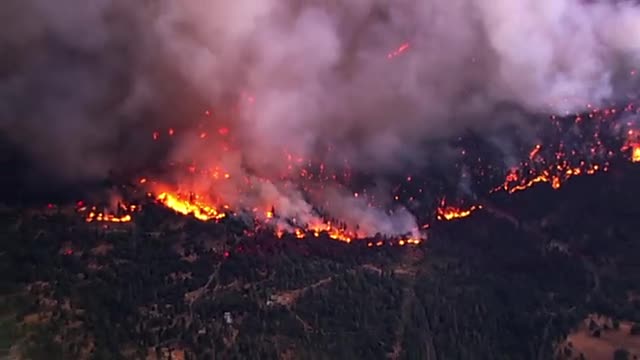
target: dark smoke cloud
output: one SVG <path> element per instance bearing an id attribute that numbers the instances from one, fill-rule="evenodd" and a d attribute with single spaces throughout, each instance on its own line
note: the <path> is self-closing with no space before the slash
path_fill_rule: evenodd
<path id="1" fill-rule="evenodd" d="M 496 110 L 506 103 L 531 113 L 572 112 L 589 103 L 596 105 L 616 95 L 614 77 L 621 65 L 637 62 L 640 48 L 640 7 L 633 2 L 590 2 L 578 0 L 401 0 L 393 1 L 371 0 L 234 0 L 147 1 L 99 0 L 89 1 L 5 0 L 0 7 L 0 47 L 4 54 L 0 63 L 0 132 L 13 143 L 17 143 L 43 167 L 67 179 L 100 177 L 115 169 L 143 164 L 152 156 L 147 145 L 151 129 L 178 124 L 187 129 L 193 114 L 203 109 L 202 104 L 220 104 L 233 95 L 249 94 L 254 101 L 245 102 L 231 126 L 242 146 L 232 155 L 199 160 L 222 163 L 242 174 L 248 166 L 257 174 L 268 174 L 281 165 L 282 146 L 303 157 L 316 157 L 318 149 L 330 145 L 335 150 L 324 155 L 328 164 L 343 164 L 345 160 L 357 169 L 379 173 L 422 161 L 421 146 L 425 140 L 448 136 L 466 128 L 485 129 L 522 121 L 520 116 L 498 116 Z M 172 152 L 174 160 L 192 160 L 212 152 L 187 141 Z M 391 60 L 386 55 L 407 41 L 410 49 Z M 254 196 L 272 198 L 283 189 L 275 186 Z M 309 204 L 290 195 L 287 203 Z"/>
<path id="2" fill-rule="evenodd" d="M 154 38 L 147 34 L 143 17 L 146 8 L 125 6 L 126 2 L 108 1 L 79 2 L 70 0 L 57 2 L 8 0 L 1 5 L 0 20 L 3 24 L 0 45 L 3 55 L 0 62 L 0 133 L 9 141 L 20 146 L 41 170 L 65 180 L 104 178 L 110 170 L 135 165 L 145 159 L 145 144 L 151 129 L 167 120 L 161 114 L 170 108 L 173 115 L 182 111 L 178 102 L 168 100 L 175 98 L 170 86 L 164 85 L 171 80 L 179 86 L 179 78 L 162 69 L 172 69 L 164 60 L 155 58 L 158 53 L 152 49 Z M 156 102 L 160 107 L 151 107 Z"/>

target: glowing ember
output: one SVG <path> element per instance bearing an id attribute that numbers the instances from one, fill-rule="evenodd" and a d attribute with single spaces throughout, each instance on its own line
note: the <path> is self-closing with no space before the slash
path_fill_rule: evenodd
<path id="1" fill-rule="evenodd" d="M 106 210 L 100 212 L 97 207 L 93 206 L 89 208 L 83 206 L 83 202 L 78 202 L 79 207 L 76 209 L 80 213 L 86 213 L 85 220 L 87 222 L 100 222 L 123 223 L 131 222 L 133 219 L 131 214 L 135 212 L 140 211 L 140 207 L 136 205 L 120 205 L 118 209 L 117 213 L 112 213 Z"/>
<path id="2" fill-rule="evenodd" d="M 373 248 L 374 247 L 381 247 L 385 245 L 389 245 L 391 246 L 395 245 L 400 246 L 413 245 L 417 245 L 421 244 L 423 240 L 418 238 L 402 238 L 395 242 L 391 241 L 391 242 L 380 241 L 374 242 L 369 242 L 367 243 L 367 247 Z"/>
<path id="3" fill-rule="evenodd" d="M 394 58 L 400 55 L 406 51 L 410 48 L 410 44 L 407 42 L 406 42 L 402 44 L 397 48 L 393 51 L 387 54 L 387 58 L 390 59 Z"/>
<path id="4" fill-rule="evenodd" d="M 86 218 L 86 222 L 91 222 L 95 221 L 100 222 L 106 222 L 121 223 L 133 221 L 131 215 L 127 214 L 120 217 L 112 214 L 107 214 L 100 212 L 96 212 L 91 211 Z"/>
<path id="5" fill-rule="evenodd" d="M 532 161 L 540 151 L 541 149 L 541 145 L 536 145 L 530 152 L 530 153 L 529 157 Z"/>

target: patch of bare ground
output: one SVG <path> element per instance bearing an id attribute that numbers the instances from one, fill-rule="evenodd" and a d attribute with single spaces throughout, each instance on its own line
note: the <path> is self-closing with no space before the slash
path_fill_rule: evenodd
<path id="1" fill-rule="evenodd" d="M 413 288 L 418 270 L 417 264 L 424 258 L 424 253 L 422 249 L 415 248 L 406 253 L 403 258 L 403 261 L 392 270 L 394 274 L 408 277 L 409 281 L 403 290 L 403 297 L 400 309 L 400 319 L 395 331 L 395 338 L 392 351 L 386 355 L 388 359 L 396 359 L 400 358 L 403 352 L 402 343 L 407 323 L 410 319 L 411 309 L 416 300 L 416 296 Z M 427 339 L 430 341 L 433 339 Z"/>
<path id="2" fill-rule="evenodd" d="M 173 272 L 175 273 L 171 273 L 166 277 L 169 279 L 175 282 L 175 281 L 179 281 L 177 280 L 183 281 L 187 279 L 191 279 L 193 276 L 194 275 L 190 272 Z"/>
<path id="3" fill-rule="evenodd" d="M 77 343 L 80 347 L 78 359 L 87 359 L 91 358 L 91 355 L 95 349 L 95 339 L 93 334 L 88 334 L 84 337 L 79 339 Z"/>
<path id="4" fill-rule="evenodd" d="M 279 355 L 279 359 L 284 360 L 294 360 L 298 358 L 296 353 L 294 349 L 288 348 L 280 353 Z"/>
<path id="5" fill-rule="evenodd" d="M 176 349 L 171 349 L 167 347 L 164 347 L 157 351 L 155 348 L 152 347 L 147 349 L 147 354 L 144 360 L 184 360 L 186 355 L 185 354 L 185 350 L 180 348 Z"/>
<path id="6" fill-rule="evenodd" d="M 415 293 L 411 287 L 406 287 L 404 290 L 403 299 L 400 311 L 401 315 L 401 319 L 396 329 L 395 340 L 393 346 L 393 351 L 387 354 L 387 358 L 392 359 L 398 359 L 402 353 L 403 350 L 402 345 L 402 341 L 404 336 L 404 332 L 406 327 L 406 323 L 409 319 L 410 312 L 411 306 L 415 300 Z"/>
<path id="7" fill-rule="evenodd" d="M 614 329 L 613 320 L 608 317 L 591 314 L 581 323 L 577 330 L 570 334 L 564 342 L 558 346 L 557 351 L 558 358 L 563 359 L 578 359 L 581 353 L 588 360 L 611 360 L 615 351 L 619 349 L 626 349 L 630 355 L 629 359 L 640 358 L 640 335 L 630 335 L 630 330 L 634 323 L 626 321 L 620 321 L 618 329 Z"/>
<path id="8" fill-rule="evenodd" d="M 332 276 L 325 278 L 320 280 L 310 285 L 300 288 L 292 290 L 288 290 L 280 292 L 271 296 L 271 300 L 278 304 L 289 307 L 295 303 L 305 292 L 311 289 L 323 286 L 329 283 L 333 280 Z"/>
<path id="9" fill-rule="evenodd" d="M 8 360 L 26 360 L 26 359 L 23 354 L 23 350 L 21 342 L 20 344 L 16 344 L 11 347 L 9 351 L 9 353 L 6 358 Z"/>
<path id="10" fill-rule="evenodd" d="M 373 264 L 365 264 L 361 266 L 362 269 L 379 274 L 380 274 L 384 271 L 381 268 Z"/>
<path id="11" fill-rule="evenodd" d="M 231 327 L 230 333 L 223 337 L 223 342 L 225 345 L 225 347 L 229 349 L 233 347 L 233 346 L 236 342 L 237 337 L 239 333 L 238 329 L 232 328 Z"/>
<path id="12" fill-rule="evenodd" d="M 236 289 L 240 289 L 240 283 L 238 280 L 234 280 L 234 281 L 228 284 L 224 285 L 217 285 L 213 289 L 209 290 L 206 284 L 202 287 L 187 293 L 186 292 L 184 296 L 186 302 L 191 304 L 193 303 L 206 294 L 207 295 L 215 296 L 217 294 L 229 290 Z"/>
<path id="13" fill-rule="evenodd" d="M 416 249 L 412 249 L 406 253 L 402 262 L 393 267 L 389 270 L 387 270 L 373 264 L 367 264 L 361 265 L 362 269 L 380 274 L 384 271 L 391 271 L 395 275 L 411 277 L 415 276 L 417 274 L 419 267 L 415 265 L 424 258 L 424 253 L 422 249 Z"/>
<path id="14" fill-rule="evenodd" d="M 417 268 L 409 265 L 399 265 L 390 270 L 393 274 L 403 276 L 414 276 L 417 272 Z M 365 270 L 379 274 L 382 274 L 384 270 L 376 265 L 370 264 L 365 264 L 360 267 Z"/>
<path id="15" fill-rule="evenodd" d="M 101 270 L 105 267 L 101 265 L 100 265 L 94 261 L 89 261 L 87 265 L 87 269 L 91 271 L 96 271 Z"/>
<path id="16" fill-rule="evenodd" d="M 26 286 L 26 290 L 29 292 L 38 291 L 44 291 L 48 289 L 50 289 L 50 285 L 48 282 L 40 281 L 36 281 Z"/>
<path id="17" fill-rule="evenodd" d="M 90 253 L 95 256 L 105 256 L 113 249 L 113 245 L 111 244 L 106 243 L 102 243 L 91 249 Z"/>
<path id="18" fill-rule="evenodd" d="M 310 324 L 305 321 L 296 313 L 294 313 L 294 314 L 296 318 L 301 324 L 306 332 L 309 332 L 313 330 L 313 328 Z"/>
<path id="19" fill-rule="evenodd" d="M 420 249 L 413 249 L 406 253 L 401 263 L 396 266 L 391 268 L 390 271 L 397 275 L 408 277 L 410 281 L 404 289 L 403 301 L 400 309 L 401 317 L 396 330 L 396 334 L 392 352 L 386 355 L 388 358 L 395 359 L 399 358 L 403 352 L 402 343 L 407 322 L 409 321 L 411 308 L 415 300 L 415 294 L 413 290 L 413 286 L 418 269 L 417 265 L 424 257 L 424 252 Z M 287 307 L 291 310 L 293 306 L 302 295 L 311 289 L 326 285 L 333 281 L 333 276 L 329 276 L 310 285 L 296 289 L 282 291 L 271 296 L 270 300 L 277 304 Z M 373 264 L 365 264 L 360 266 L 360 269 L 380 274 L 387 270 Z M 311 331 L 313 328 L 292 310 L 293 315 L 302 325 L 305 331 Z M 349 272 L 357 271 L 354 269 Z"/>
<path id="20" fill-rule="evenodd" d="M 299 298 L 308 291 L 312 289 L 327 285 L 333 281 L 333 276 L 329 276 L 305 287 L 291 290 L 287 290 L 271 295 L 270 299 L 273 303 L 278 304 L 287 308 L 302 326 L 305 332 L 309 332 L 313 331 L 313 327 L 296 313 L 293 308 L 293 307 Z M 290 353 L 286 353 L 287 356 L 290 356 Z"/>
<path id="21" fill-rule="evenodd" d="M 185 360 L 185 350 L 183 349 L 175 349 L 171 351 L 170 356 L 171 360 Z"/>
<path id="22" fill-rule="evenodd" d="M 136 354 L 136 349 L 134 345 L 132 344 L 128 344 L 124 346 L 123 346 L 120 352 L 123 358 L 127 359 L 131 359 L 135 358 Z"/>
<path id="23" fill-rule="evenodd" d="M 35 325 L 42 324 L 48 322 L 51 318 L 51 313 L 46 313 L 42 312 L 44 313 L 34 313 L 26 315 L 23 318 L 23 323 L 27 325 Z"/>
<path id="24" fill-rule="evenodd" d="M 183 260 L 190 263 L 194 263 L 197 259 L 198 261 L 198 255 L 194 253 L 191 254 L 187 256 L 184 255 L 180 258 Z"/>
<path id="25" fill-rule="evenodd" d="M 48 322 L 53 316 L 53 312 L 59 304 L 57 300 L 51 297 L 51 290 L 50 285 L 46 282 L 35 282 L 30 284 L 26 288 L 27 292 L 32 296 L 37 297 L 39 306 L 36 312 L 28 314 L 23 317 L 22 322 L 25 325 L 39 325 Z"/>
<path id="26" fill-rule="evenodd" d="M 84 322 L 81 320 L 86 310 L 75 307 L 72 303 L 69 298 L 64 297 L 58 298 L 54 298 L 48 283 L 40 282 L 34 282 L 26 287 L 30 295 L 38 298 L 38 306 L 33 313 L 28 314 L 23 317 L 20 325 L 24 335 L 24 342 L 26 347 L 30 346 L 32 331 L 40 326 L 52 321 L 58 322 L 61 326 L 57 328 L 56 332 L 51 334 L 53 341 L 59 344 L 74 344 L 77 350 L 77 355 L 76 359 L 89 359 L 94 348 L 94 340 L 91 334 L 84 329 Z"/>
<path id="27" fill-rule="evenodd" d="M 186 302 L 191 304 L 197 300 L 204 295 L 209 287 L 210 287 L 214 280 L 217 282 L 220 267 L 219 264 L 213 272 L 212 272 L 207 281 L 203 286 L 197 289 L 187 293 L 186 292 L 184 296 Z M 235 280 L 234 282 L 225 286 L 227 288 L 238 286 Z M 220 286 L 216 285 L 216 288 L 213 289 L 213 292 L 220 291 Z"/>

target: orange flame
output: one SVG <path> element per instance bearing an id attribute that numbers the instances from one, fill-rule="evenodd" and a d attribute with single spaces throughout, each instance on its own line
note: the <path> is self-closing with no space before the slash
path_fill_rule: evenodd
<path id="1" fill-rule="evenodd" d="M 95 212 L 91 211 L 84 220 L 87 222 L 104 222 L 123 223 L 132 221 L 131 215 L 127 214 L 120 217 L 112 214 L 107 214 L 100 212 Z"/>
<path id="2" fill-rule="evenodd" d="M 558 189 L 571 177 L 585 174 L 592 175 L 600 171 L 608 172 L 608 161 L 603 166 L 596 164 L 587 164 L 583 161 L 577 166 L 571 166 L 566 160 L 542 170 L 536 174 L 535 170 L 529 169 L 528 174 L 522 174 L 522 170 L 518 168 L 511 169 L 503 184 L 493 189 L 491 192 L 501 191 L 506 191 L 510 194 L 527 189 L 538 183 L 549 183 L 554 190 Z"/>
<path id="3" fill-rule="evenodd" d="M 449 221 L 464 218 L 470 216 L 474 211 L 482 209 L 482 205 L 474 205 L 466 209 L 459 208 L 445 205 L 445 199 L 443 198 L 440 205 L 437 210 L 437 219 L 443 221 Z"/>
<path id="4" fill-rule="evenodd" d="M 321 233 L 325 232 L 331 239 L 349 243 L 354 239 L 358 237 L 357 234 L 350 232 L 345 229 L 337 228 L 333 226 L 330 221 L 325 223 L 319 223 L 308 226 L 307 233 L 313 234 L 313 236 L 318 237 Z"/>
<path id="5" fill-rule="evenodd" d="M 199 199 L 197 195 L 190 196 L 191 199 L 183 199 L 180 194 L 173 194 L 166 192 L 164 192 L 159 194 L 156 198 L 162 204 L 178 213 L 185 215 L 191 215 L 197 219 L 202 221 L 213 220 L 219 220 L 225 217 L 226 214 L 215 207 Z"/>
<path id="6" fill-rule="evenodd" d="M 621 151 L 630 151 L 631 155 L 630 160 L 635 163 L 640 161 L 640 131 L 629 130 L 627 135 L 627 141 L 621 149 Z"/>
<path id="7" fill-rule="evenodd" d="M 401 246 L 413 245 L 417 245 L 421 244 L 423 240 L 419 238 L 401 238 L 401 239 L 394 243 L 395 242 L 383 242 L 385 241 L 369 242 L 367 243 L 367 247 L 381 247 L 385 245 L 397 245 L 403 247 Z"/>
<path id="8" fill-rule="evenodd" d="M 640 162 L 640 145 L 635 145 L 632 151 L 632 156 L 631 161 L 634 162 Z"/>
<path id="9" fill-rule="evenodd" d="M 124 215 L 117 215 L 113 213 L 106 211 L 98 211 L 96 206 L 92 206 L 89 211 L 85 217 L 85 221 L 89 223 L 94 222 L 101 222 L 124 223 L 131 222 L 133 219 L 131 214 L 135 212 L 140 210 L 140 206 L 132 205 L 127 206 L 125 205 L 120 205 L 120 211 Z M 81 207 L 76 210 L 82 213 L 87 211 L 87 207 Z"/>

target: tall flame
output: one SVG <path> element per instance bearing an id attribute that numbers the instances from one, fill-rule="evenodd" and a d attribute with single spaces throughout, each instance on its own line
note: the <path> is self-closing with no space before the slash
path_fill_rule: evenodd
<path id="1" fill-rule="evenodd" d="M 173 194 L 166 192 L 162 192 L 155 198 L 165 206 L 183 215 L 191 215 L 197 219 L 202 221 L 215 220 L 220 220 L 226 216 L 225 212 L 222 211 L 216 207 L 202 200 L 200 195 L 192 194 L 186 200 L 181 194 Z"/>

